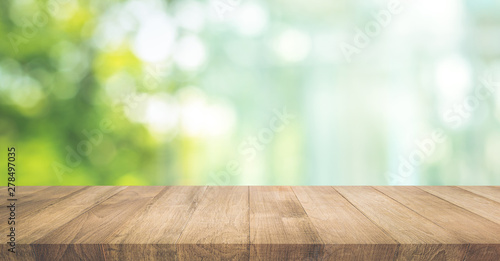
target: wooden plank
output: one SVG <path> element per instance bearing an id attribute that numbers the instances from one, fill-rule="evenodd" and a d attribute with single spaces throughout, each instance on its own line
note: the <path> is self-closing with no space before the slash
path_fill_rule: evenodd
<path id="1" fill-rule="evenodd" d="M 135 215 L 140 213 L 147 205 L 151 201 L 157 196 L 164 187 L 129 187 L 117 193 L 108 199 L 88 210 L 64 225 L 54 230 L 38 240 L 33 244 L 44 246 L 35 248 L 35 253 L 37 257 L 42 257 L 43 260 L 57 260 L 62 259 L 67 260 L 88 259 L 95 260 L 104 256 L 100 244 L 127 221 L 134 218 Z M 92 258 L 82 255 L 92 253 Z M 74 249 L 68 248 L 66 246 L 74 246 Z"/>
<path id="2" fill-rule="evenodd" d="M 317 258 L 322 255 L 322 251 L 323 242 L 317 231 L 290 187 L 250 187 L 250 244 L 251 242 L 250 257 L 251 260 L 305 260 L 308 258 Z"/>
<path id="3" fill-rule="evenodd" d="M 20 223 L 17 229 L 19 230 L 19 235 L 17 238 L 19 244 L 30 244 L 43 237 L 53 230 L 71 221 L 76 217 L 122 190 L 126 187 L 89 187 L 74 193 L 68 197 L 44 208 L 29 216 L 24 216 L 20 217 Z"/>
<path id="4" fill-rule="evenodd" d="M 105 240 L 103 248 L 105 254 L 106 260 L 138 260 L 145 256 L 155 257 L 161 260 L 171 259 L 174 260 L 176 256 L 176 249 L 175 244 L 182 232 L 187 222 L 190 218 L 196 208 L 207 187 L 186 187 L 166 187 L 165 191 L 143 211 L 123 225 L 120 229 L 115 231 L 112 235 Z"/>
<path id="5" fill-rule="evenodd" d="M 112 260 L 115 261 L 125 261 L 148 260 L 165 260 L 172 261 L 179 260 L 177 257 L 175 245 L 165 244 L 139 244 L 106 244 L 102 245 L 104 256 L 103 260 L 108 261 Z"/>
<path id="6" fill-rule="evenodd" d="M 18 191 L 16 233 L 18 256 L 8 255 L 6 243 L 0 247 L 0 260 L 212 260 L 446 260 L 500 260 L 500 227 L 498 216 L 500 212 L 500 202 L 494 201 L 499 187 L 249 187 L 48 187 L 24 187 Z M 1 222 L 0 228 L 7 229 L 7 222 Z M 6 218 L 6 212 L 0 212 L 0 217 Z"/>
<path id="7" fill-rule="evenodd" d="M 500 187 L 486 186 L 460 186 L 458 187 L 471 192 L 472 192 L 478 195 L 482 196 L 500 203 Z"/>
<path id="8" fill-rule="evenodd" d="M 53 187 L 43 186 L 16 186 L 15 191 L 17 200 L 16 203 L 16 219 L 21 220 L 23 216 L 27 215 L 31 212 L 44 206 L 46 200 L 45 196 L 52 193 L 41 193 L 47 189 L 50 191 Z M 31 245 L 16 244 L 16 255 L 8 251 L 9 246 L 5 244 L 1 244 L 0 249 L 0 260 L 35 260 L 35 256 L 34 251 Z M 10 212 L 6 211 L 2 211 L 0 214 L 0 220 L 7 220 Z M 0 231 L 8 231 L 8 226 L 7 222 L 2 222 L 0 226 Z M 10 202 L 8 201 L 1 201 L 0 206 L 3 210 Z M 3 186 L 1 189 L 1 194 L 7 195 L 7 187 Z"/>
<path id="9" fill-rule="evenodd" d="M 239 260 L 248 259 L 249 254 L 248 250 L 249 234 L 249 216 L 248 187 L 234 187 L 208 187 L 192 216 L 187 223 L 177 243 L 178 256 L 180 260 L 197 260 L 208 259 Z"/>
<path id="10" fill-rule="evenodd" d="M 26 187 L 21 187 L 19 186 L 14 188 L 15 190 L 15 198 L 20 201 L 23 199 L 23 201 L 27 201 L 27 196 L 36 192 L 38 192 L 34 195 L 37 195 L 42 191 L 50 187 L 38 187 L 34 186 Z M 1 195 L 6 198 L 10 196 L 9 195 L 7 191 L 7 187 L 2 187 L 2 190 L 0 194 Z M 1 207 L 8 205 L 7 201 L 2 201 L 0 204 Z"/>
<path id="11" fill-rule="evenodd" d="M 20 192 L 17 198 L 16 205 L 16 210 L 18 219 L 22 222 L 25 217 L 27 217 L 48 206 L 62 200 L 76 192 L 82 190 L 87 187 L 79 187 L 66 186 L 62 187 L 51 187 L 50 189 L 46 189 L 35 191 L 31 193 Z M 0 220 L 6 220 L 9 214 L 8 212 L 2 212 L 0 215 Z M 5 223 L 0 223 L 0 229 L 4 229 L 8 225 Z M 2 207 L 6 206 L 9 203 L 5 202 L 2 202 Z"/>
<path id="12" fill-rule="evenodd" d="M 466 190 L 457 187 L 445 186 L 425 186 L 419 188 L 425 191 L 445 200 L 463 208 L 481 216 L 490 220 L 500 225 L 500 203 L 489 199 Z"/>
<path id="13" fill-rule="evenodd" d="M 477 244 L 473 244 L 469 247 L 466 258 L 464 261 L 466 260 L 475 261 L 498 261 L 500 256 L 500 249 L 498 245 L 499 244 L 493 245 Z"/>
<path id="14" fill-rule="evenodd" d="M 136 214 L 140 213 L 153 198 L 159 194 L 164 187 L 128 187 L 84 212 L 67 223 L 52 231 L 34 242 L 36 244 L 99 244 L 105 241 L 107 237 Z"/>
<path id="15" fill-rule="evenodd" d="M 442 199 L 431 194 L 416 187 L 377 187 L 380 191 L 394 199 L 440 226 L 458 236 L 462 239 L 471 244 L 467 253 L 467 260 L 500 260 L 500 255 L 493 255 L 489 252 L 500 253 L 500 225 Z M 490 259 L 476 259 L 479 257 L 484 257 L 489 255 Z"/>
<path id="16" fill-rule="evenodd" d="M 101 246 L 97 244 L 33 244 L 32 247 L 36 257 L 36 260 L 105 260 L 104 257 Z"/>
<path id="17" fill-rule="evenodd" d="M 401 244 L 399 247 L 396 260 L 441 260 L 441 258 L 448 260 L 463 260 L 467 247 L 467 243 L 462 240 L 457 236 L 449 232 L 380 192 L 371 187 L 333 187 L 367 217 L 390 235 L 394 239 Z"/>
<path id="18" fill-rule="evenodd" d="M 378 190 L 430 220 L 442 227 L 464 239 L 469 243 L 477 244 L 492 243 L 500 243 L 500 225 L 499 225 L 476 214 L 470 212 L 436 196 L 422 190 L 416 187 L 377 187 Z"/>
<path id="19" fill-rule="evenodd" d="M 335 190 L 331 187 L 292 187 L 293 190 L 322 240 L 325 244 L 322 256 L 323 259 L 336 260 L 390 260 L 394 258 L 398 243 L 371 221 Z"/>
<path id="20" fill-rule="evenodd" d="M 15 248 L 16 253 L 15 254 L 8 251 L 8 249 L 11 247 L 5 243 L 1 243 L 3 244 L 0 244 L 0 260 L 4 261 L 29 260 L 36 260 L 35 254 L 32 246 L 30 245 L 20 244 L 16 244 Z"/>

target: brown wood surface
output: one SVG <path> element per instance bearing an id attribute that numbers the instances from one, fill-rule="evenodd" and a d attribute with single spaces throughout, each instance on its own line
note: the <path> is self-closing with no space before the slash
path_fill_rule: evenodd
<path id="1" fill-rule="evenodd" d="M 107 260 L 140 260 L 144 256 L 151 256 L 161 260 L 175 260 L 177 253 L 175 245 L 189 220 L 204 194 L 206 187 L 166 187 L 166 189 L 160 193 L 157 199 L 147 206 L 145 210 L 140 212 L 108 237 L 105 241 L 103 248 Z"/>
<path id="2" fill-rule="evenodd" d="M 461 260 L 500 260 L 500 187 L 267 187 L 229 186 L 225 187 L 18 187 L 16 191 L 16 256 L 7 251 L 8 245 L 4 243 L 0 249 L 0 260 Z M 3 200 L 0 228 L 3 235 L 9 234 L 7 200 Z M 7 198 L 6 190 L 3 186 L 2 190 Z"/>
<path id="3" fill-rule="evenodd" d="M 498 202 L 462 189 L 457 187 L 437 187 L 428 186 L 424 187 L 420 187 L 421 189 L 467 210 L 477 214 L 499 224 L 500 224 L 500 202 Z"/>
<path id="4" fill-rule="evenodd" d="M 472 192 L 476 194 L 495 201 L 500 203 L 500 187 L 486 186 L 460 186 L 460 188 Z"/>
<path id="5" fill-rule="evenodd" d="M 379 227 L 364 215 L 332 187 L 294 187 L 293 189 L 308 216 L 325 245 L 322 247 L 322 257 L 333 260 L 372 260 L 376 259 L 391 260 L 397 249 L 398 243 Z"/>
<path id="6" fill-rule="evenodd" d="M 187 222 L 178 241 L 177 249 L 178 259 L 185 260 L 215 260 L 219 259 L 230 260 L 237 260 L 248 259 L 249 227 L 249 220 L 248 187 L 234 187 L 208 187 L 191 217 Z"/>
<path id="7" fill-rule="evenodd" d="M 497 224 L 467 209 L 458 206 L 423 190 L 417 187 L 380 187 L 381 191 L 424 217 L 469 243 L 469 250 L 466 256 L 466 260 L 485 260 L 487 256 L 489 259 L 500 260 L 500 225 Z M 445 192 L 448 187 L 439 187 Z M 456 193 L 462 193 L 457 191 Z"/>
<path id="8" fill-rule="evenodd" d="M 323 242 L 317 230 L 312 223 L 293 191 L 290 187 L 250 187 L 249 199 L 250 201 L 250 251 L 252 260 L 266 260 L 280 258 L 283 260 L 304 260 L 310 258 L 315 259 L 319 256 Z"/>
<path id="9" fill-rule="evenodd" d="M 410 209 L 382 193 L 376 189 L 371 187 L 334 187 L 339 192 L 365 215 L 393 238 L 400 244 L 395 257 L 396 260 L 441 260 L 440 255 L 447 260 L 462 260 L 466 252 L 467 244 L 457 236 L 439 226 Z M 404 187 L 396 187 L 399 189 L 404 189 Z"/>
<path id="10" fill-rule="evenodd" d="M 33 213 L 59 201 L 63 200 L 71 195 L 76 192 L 85 188 L 86 187 L 77 187 L 75 186 L 71 187 L 55 187 L 48 189 L 44 187 L 46 189 L 38 190 L 26 189 L 23 187 L 17 190 L 20 193 L 16 193 L 17 202 L 16 202 L 18 214 L 21 217 L 25 217 L 29 216 Z M 0 215 L 0 220 L 5 220 L 9 214 L 8 212 L 2 212 Z M 9 202 L 4 200 L 1 207 L 7 206 Z M 2 229 L 8 224 L 0 223 L 0 229 Z M 28 188 L 36 188 L 34 187 L 25 187 Z"/>
<path id="11" fill-rule="evenodd" d="M 417 213 L 450 232 L 469 243 L 480 244 L 500 244 L 500 226 L 489 220 L 468 210 L 447 201 L 425 191 L 417 187 L 382 187 L 378 190 L 411 209 Z M 444 186 L 442 190 L 447 189 Z"/>

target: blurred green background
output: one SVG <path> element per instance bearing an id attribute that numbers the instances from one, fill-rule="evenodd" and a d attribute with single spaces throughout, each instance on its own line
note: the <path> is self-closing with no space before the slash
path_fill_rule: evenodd
<path id="1" fill-rule="evenodd" d="M 3 148 L 15 146 L 17 150 L 17 185 L 395 185 L 403 184 L 426 185 L 500 185 L 500 91 L 500 37 L 500 2 L 495 0 L 389 1 L 257 0 L 169 1 L 141 0 L 119 1 L 93 0 L 5 0 L 0 2 L 0 141 Z M 397 6 L 397 12 L 390 9 L 390 5 Z"/>

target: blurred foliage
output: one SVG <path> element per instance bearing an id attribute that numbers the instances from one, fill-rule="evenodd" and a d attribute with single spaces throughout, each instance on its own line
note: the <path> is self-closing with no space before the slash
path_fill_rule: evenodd
<path id="1" fill-rule="evenodd" d="M 500 7 L 497 1 L 423 1 L 405 6 L 402 14 L 392 17 L 392 22 L 348 63 L 338 44 L 352 41 L 357 29 L 374 20 L 374 14 L 386 8 L 387 1 L 244 1 L 70 0 L 5 0 L 0 3 L 0 145 L 17 148 L 18 185 L 149 185 L 260 184 L 264 185 L 395 184 L 387 174 L 396 171 L 401 158 L 415 150 L 414 140 L 427 137 L 435 128 L 443 129 L 449 139 L 412 174 L 396 184 L 500 184 L 500 136 L 499 132 L 500 106 L 496 96 L 484 102 L 464 128 L 450 128 L 442 118 L 443 111 L 472 93 L 485 64 L 498 64 L 500 57 L 499 39 L 500 20 L 497 15 Z M 271 120 L 284 108 L 296 116 L 279 131 L 265 132 L 272 129 Z M 249 137 L 255 137 L 260 144 L 250 145 Z"/>

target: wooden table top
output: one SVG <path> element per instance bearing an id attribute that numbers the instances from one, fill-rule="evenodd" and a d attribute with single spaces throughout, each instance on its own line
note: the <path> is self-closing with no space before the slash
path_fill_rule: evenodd
<path id="1" fill-rule="evenodd" d="M 4 243 L 0 253 L 0 260 L 223 260 L 461 260 L 500 260 L 500 187 L 287 187 L 269 186 L 187 187 L 179 186 L 157 187 L 62 187 L 16 187 L 16 222 L 15 227 L 16 255 L 7 251 L 8 245 Z M 11 202 L 4 199 L 0 221 L 1 232 L 5 241 L 11 227 L 7 223 L 10 213 L 7 207 Z M 1 187 L 0 193 L 7 196 L 7 188 Z"/>

